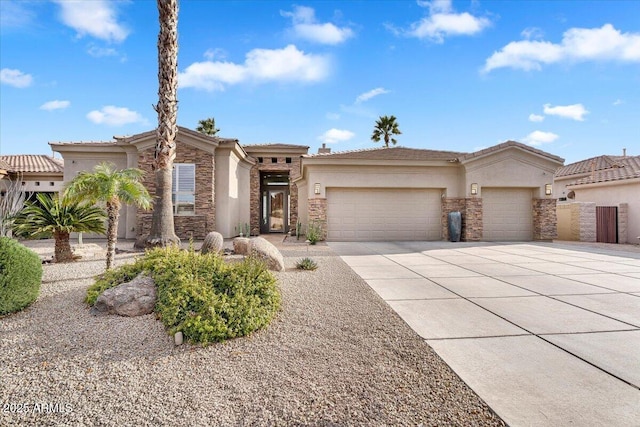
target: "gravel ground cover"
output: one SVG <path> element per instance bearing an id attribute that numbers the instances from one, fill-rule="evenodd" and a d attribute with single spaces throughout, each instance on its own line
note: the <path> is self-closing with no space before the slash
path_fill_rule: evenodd
<path id="1" fill-rule="evenodd" d="M 103 271 L 104 259 L 89 259 L 72 264 L 45 265 L 41 296 L 30 308 L 0 320 L 0 426 L 97 425 L 106 426 L 183 425 L 313 425 L 330 426 L 357 425 L 378 426 L 395 425 L 464 426 L 505 425 L 397 315 L 362 280 L 326 246 L 309 247 L 298 244 L 281 246 L 288 270 L 277 274 L 283 298 L 283 309 L 270 326 L 247 337 L 205 347 L 186 345 L 176 347 L 153 314 L 130 319 L 116 316 L 92 317 L 83 301 L 86 290 L 93 282 L 93 276 Z M 318 271 L 295 271 L 296 261 L 308 255 L 318 262 Z M 116 256 L 117 264 L 129 262 L 136 254 L 123 253 Z"/>

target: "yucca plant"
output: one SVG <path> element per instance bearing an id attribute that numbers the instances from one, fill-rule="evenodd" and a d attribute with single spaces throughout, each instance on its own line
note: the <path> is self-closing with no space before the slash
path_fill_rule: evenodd
<path id="1" fill-rule="evenodd" d="M 98 207 L 72 201 L 68 198 L 39 193 L 35 201 L 27 202 L 15 219 L 13 225 L 13 230 L 17 233 L 35 238 L 53 236 L 55 240 L 55 246 L 54 257 L 56 262 L 69 262 L 74 261 L 69 239 L 70 233 L 75 232 L 87 232 L 105 234 L 104 223 L 106 216 L 104 211 Z"/>

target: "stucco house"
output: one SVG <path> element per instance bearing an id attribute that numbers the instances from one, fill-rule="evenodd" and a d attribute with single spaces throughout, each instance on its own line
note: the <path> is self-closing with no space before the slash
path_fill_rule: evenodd
<path id="1" fill-rule="evenodd" d="M 57 193 L 62 189 L 63 183 L 63 174 L 64 164 L 62 159 L 56 158 L 46 155 L 2 155 L 0 158 L 0 193 L 5 191 L 8 180 L 19 180 L 23 191 L 30 197 L 35 193 Z"/>
<path id="2" fill-rule="evenodd" d="M 180 238 L 202 238 L 210 231 L 217 230 L 225 237 L 233 237 L 248 229 L 252 235 L 263 233 L 288 233 L 299 221 L 305 226 L 311 222 L 320 224 L 328 240 L 441 240 L 447 238 L 446 219 L 449 211 L 461 211 L 464 240 L 544 240 L 556 238 L 556 201 L 551 192 L 553 172 L 563 164 L 563 159 L 512 140 L 474 153 L 464 153 L 396 147 L 332 153 L 324 146 L 318 154 L 308 154 L 309 146 L 285 144 L 241 145 L 237 139 L 213 137 L 179 126 L 173 185 L 176 232 Z M 79 170 L 90 170 L 97 162 L 108 161 L 119 167 L 138 167 L 148 172 L 143 183 L 153 192 L 154 183 L 151 168 L 155 143 L 155 130 L 106 142 L 62 142 L 50 143 L 53 150 L 61 153 L 65 161 L 64 181 L 70 181 Z M 119 237 L 134 238 L 149 231 L 152 214 L 127 206 L 122 212 Z"/>
<path id="3" fill-rule="evenodd" d="M 622 156 L 603 155 L 573 163 L 560 168 L 555 172 L 554 183 L 559 192 L 559 202 L 557 208 L 559 238 L 564 240 L 595 241 L 614 243 L 639 243 L 640 231 L 640 156 L 627 156 L 625 151 Z"/>

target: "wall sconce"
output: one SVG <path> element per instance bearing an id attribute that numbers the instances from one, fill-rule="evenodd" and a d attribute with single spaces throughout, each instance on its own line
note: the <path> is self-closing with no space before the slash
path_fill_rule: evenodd
<path id="1" fill-rule="evenodd" d="M 471 185 L 471 189 L 470 194 L 473 195 L 477 195 L 478 193 L 478 184 L 476 183 L 472 183 Z"/>
<path id="2" fill-rule="evenodd" d="M 314 194 L 316 194 L 316 195 L 321 193 L 321 190 L 320 183 L 315 183 L 314 186 Z"/>
<path id="3" fill-rule="evenodd" d="M 548 196 L 552 195 L 552 184 L 545 184 L 545 195 Z"/>

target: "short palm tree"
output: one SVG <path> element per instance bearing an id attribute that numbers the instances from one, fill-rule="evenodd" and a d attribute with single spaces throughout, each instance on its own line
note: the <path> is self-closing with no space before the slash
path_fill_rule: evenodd
<path id="1" fill-rule="evenodd" d="M 212 118 L 206 118 L 208 119 L 199 120 L 198 124 L 197 131 L 205 134 L 210 136 L 214 136 L 221 130 L 215 127 L 215 120 L 212 116 Z"/>
<path id="2" fill-rule="evenodd" d="M 69 240 L 70 232 L 88 232 L 104 234 L 105 230 L 104 226 L 105 212 L 98 207 L 73 201 L 65 197 L 53 196 L 43 193 L 36 194 L 36 200 L 26 202 L 25 206 L 14 220 L 13 229 L 17 234 L 28 235 L 35 238 L 53 236 L 55 240 L 55 247 L 54 258 L 56 262 L 70 262 L 74 260 Z"/>
<path id="3" fill-rule="evenodd" d="M 98 203 L 105 203 L 108 221 L 107 230 L 107 249 L 106 268 L 110 269 L 114 259 L 120 208 L 125 204 L 133 204 L 144 209 L 151 208 L 151 197 L 141 181 L 144 174 L 142 170 L 133 168 L 117 170 L 113 164 L 102 163 L 94 167 L 93 172 L 82 171 L 70 182 L 65 191 L 65 195 L 74 200 L 84 200 L 93 204 Z"/>
<path id="4" fill-rule="evenodd" d="M 376 122 L 373 133 L 371 139 L 375 142 L 379 142 L 383 139 L 386 147 L 388 148 L 390 141 L 393 145 L 397 144 L 397 140 L 392 136 L 403 134 L 399 129 L 397 121 L 395 116 L 391 115 L 392 116 L 381 116 Z"/>

